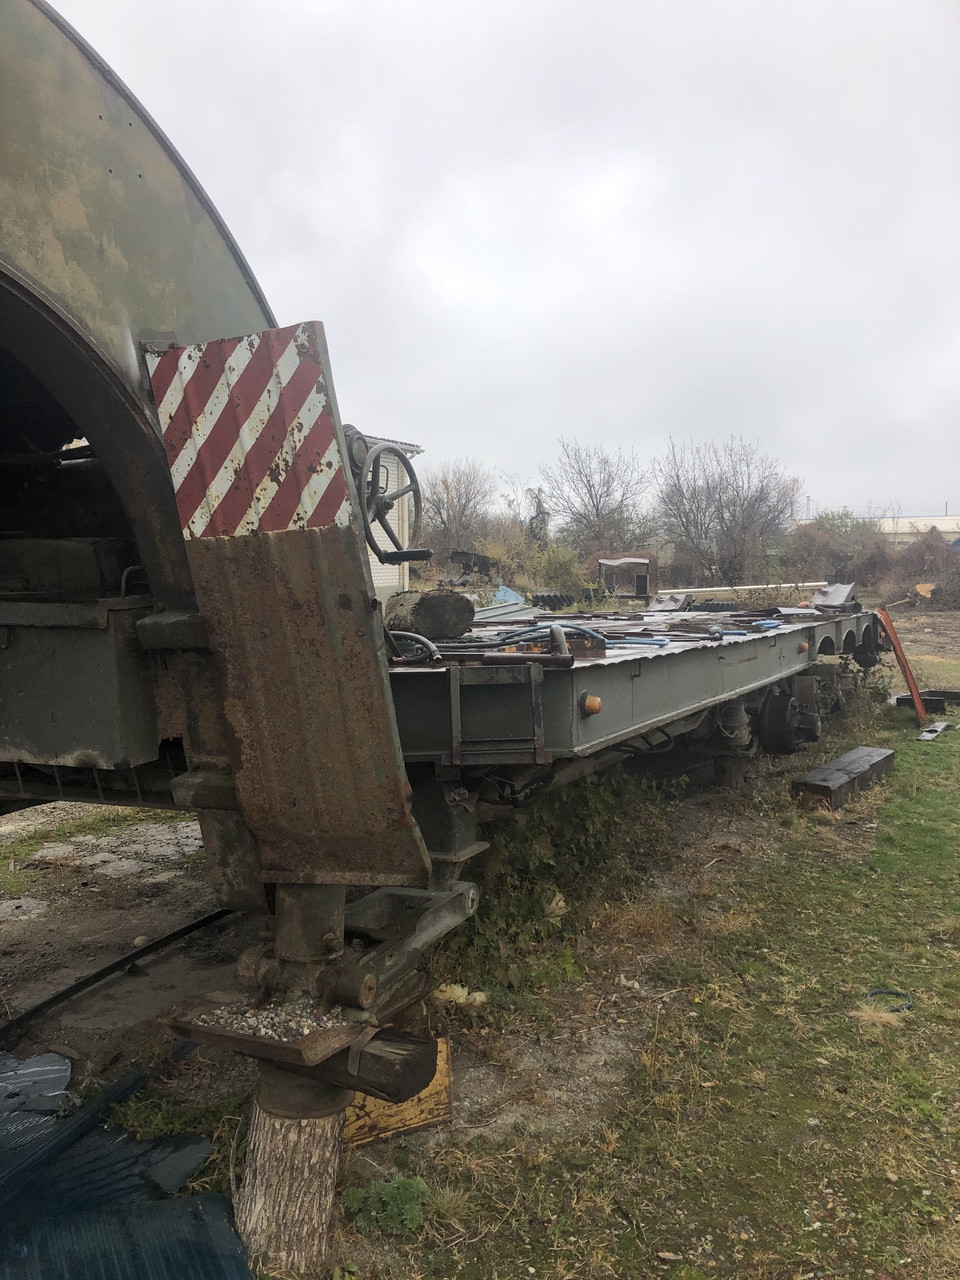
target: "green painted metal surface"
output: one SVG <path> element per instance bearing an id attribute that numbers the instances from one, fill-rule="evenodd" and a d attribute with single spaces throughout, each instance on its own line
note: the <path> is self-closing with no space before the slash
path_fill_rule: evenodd
<path id="1" fill-rule="evenodd" d="M 195 179 L 145 111 L 79 36 L 41 0 L 5 0 L 0 37 L 0 275 L 21 281 L 55 308 L 140 397 L 144 393 L 137 343 L 169 339 L 184 343 L 271 327 L 273 317 L 246 263 Z"/>
<path id="2" fill-rule="evenodd" d="M 153 760 L 157 754 L 159 735 L 147 660 L 136 644 L 135 624 L 149 612 L 149 600 L 117 599 L 85 603 L 34 601 L 0 601 L 0 697 L 5 711 L 0 726 L 0 761 L 105 769 L 124 768 Z"/>

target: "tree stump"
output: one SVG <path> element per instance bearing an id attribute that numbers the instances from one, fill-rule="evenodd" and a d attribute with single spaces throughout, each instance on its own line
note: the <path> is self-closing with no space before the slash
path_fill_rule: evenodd
<path id="1" fill-rule="evenodd" d="M 351 1094 L 332 1089 L 329 1094 L 340 1107 L 328 1114 L 301 1117 L 276 1114 L 262 1107 L 260 1100 L 254 1102 L 249 1127 L 244 1178 L 235 1205 L 236 1223 L 250 1259 L 264 1254 L 279 1269 L 292 1271 L 310 1278 L 326 1276 L 334 1264 L 335 1193 L 343 1142 L 344 1107 Z"/>

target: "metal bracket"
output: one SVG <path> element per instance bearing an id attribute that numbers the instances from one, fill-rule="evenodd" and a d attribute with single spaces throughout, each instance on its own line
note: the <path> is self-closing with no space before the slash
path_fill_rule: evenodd
<path id="1" fill-rule="evenodd" d="M 378 1032 L 380 1028 L 373 1026 L 368 1026 L 353 1043 L 350 1047 L 348 1053 L 347 1068 L 350 1076 L 358 1076 L 361 1055 L 364 1049 Z"/>
<path id="2" fill-rule="evenodd" d="M 365 936 L 377 945 L 359 954 L 348 948 L 342 960 L 327 967 L 332 997 L 346 1005 L 375 1010 L 379 1001 L 387 998 L 397 985 L 415 969 L 424 951 L 475 913 L 479 904 L 479 889 L 470 882 L 457 882 L 447 890 L 435 891 L 382 887 L 347 907 L 344 934 Z"/>

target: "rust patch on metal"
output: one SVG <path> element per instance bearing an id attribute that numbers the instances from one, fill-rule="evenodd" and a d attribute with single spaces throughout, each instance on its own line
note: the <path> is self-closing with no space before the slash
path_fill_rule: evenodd
<path id="1" fill-rule="evenodd" d="M 159 1023 L 177 1035 L 200 1044 L 294 1067 L 313 1067 L 350 1045 L 367 1029 L 362 1023 L 350 1023 L 310 1033 L 298 1040 L 289 1042 L 236 1031 L 228 1031 L 176 1016 L 158 1018 Z"/>
<path id="2" fill-rule="evenodd" d="M 226 716 L 234 739 L 231 752 L 240 809 L 258 843 L 265 880 L 378 885 L 425 885 L 429 866 L 427 851 L 410 809 L 410 798 L 389 687 L 380 617 L 365 587 L 364 552 L 352 526 L 258 533 L 244 537 L 202 538 L 187 542 L 188 557 L 213 647 L 223 665 Z"/>

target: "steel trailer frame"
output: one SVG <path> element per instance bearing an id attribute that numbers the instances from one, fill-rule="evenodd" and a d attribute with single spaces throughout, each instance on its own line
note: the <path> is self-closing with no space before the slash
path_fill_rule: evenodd
<path id="1" fill-rule="evenodd" d="M 691 716 L 804 674 L 825 654 L 847 654 L 880 644 L 877 620 L 871 612 L 828 616 L 813 610 L 788 610 L 773 629 L 690 643 L 679 630 L 665 646 L 646 649 L 613 640 L 604 655 L 577 657 L 569 667 L 541 666 L 532 654 L 528 662 L 504 666 L 471 664 L 403 666 L 390 671 L 394 704 L 405 761 L 468 768 L 507 764 L 541 764 L 588 756 Z M 718 620 L 750 627 L 760 620 L 753 615 L 686 614 L 685 621 L 716 625 Z M 614 626 L 622 633 L 642 632 L 646 623 L 663 624 L 663 615 L 636 614 L 627 623 L 614 614 Z M 583 714 L 584 699 L 599 696 L 603 707 L 594 715 Z M 547 616 L 544 623 L 580 622 L 579 617 Z"/>

